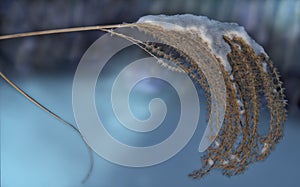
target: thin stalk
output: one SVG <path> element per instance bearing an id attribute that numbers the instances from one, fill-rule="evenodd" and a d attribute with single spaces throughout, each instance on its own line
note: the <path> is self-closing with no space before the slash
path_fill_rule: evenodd
<path id="1" fill-rule="evenodd" d="M 57 29 L 31 32 L 14 34 L 0 36 L 0 40 L 4 40 L 9 39 L 26 37 L 44 35 L 56 34 L 63 33 L 77 32 L 88 31 L 96 30 L 109 29 L 126 27 L 130 27 L 134 25 L 135 24 L 116 24 L 114 25 L 106 25 L 96 26 L 78 27 L 73 28 Z"/>
<path id="2" fill-rule="evenodd" d="M 88 145 L 83 136 L 75 126 L 68 122 L 58 115 L 53 112 L 43 105 L 34 99 L 24 91 L 8 78 L 0 71 L 0 76 L 11 86 L 23 96 L 31 102 L 35 104 L 37 106 L 45 111 L 52 116 L 60 121 L 64 124 L 70 127 L 78 133 L 83 140 L 87 147 L 90 161 L 90 166 L 87 174 L 83 180 L 82 179 L 82 183 L 86 182 L 86 181 L 90 176 L 91 173 L 93 169 L 94 162 L 93 158 L 92 151 L 91 147 Z"/>
<path id="3" fill-rule="evenodd" d="M 138 46 L 155 58 L 159 61 L 159 59 L 149 51 L 139 44 L 144 43 L 131 37 L 115 32 L 109 29 L 128 27 L 133 27 L 137 25 L 135 24 L 117 24 L 115 25 L 109 25 L 95 26 L 81 27 L 71 28 L 59 29 L 40 31 L 31 32 L 14 34 L 0 36 L 0 40 L 4 40 L 18 38 L 35 36 L 46 35 L 75 32 L 90 31 L 95 30 L 102 31 L 116 35 L 129 41 Z M 93 169 L 94 161 L 92 154 L 93 152 L 91 148 L 87 143 L 85 139 L 78 129 L 73 125 L 65 120 L 61 117 L 53 112 L 43 105 L 34 99 L 28 94 L 24 91 L 8 78 L 0 71 L 0 76 L 11 86 L 22 95 L 31 102 L 64 124 L 70 127 L 78 133 L 81 137 L 86 145 L 87 146 L 90 160 L 90 167 L 88 172 L 86 176 L 82 181 L 82 183 L 86 182 L 87 180 L 90 176 Z"/>

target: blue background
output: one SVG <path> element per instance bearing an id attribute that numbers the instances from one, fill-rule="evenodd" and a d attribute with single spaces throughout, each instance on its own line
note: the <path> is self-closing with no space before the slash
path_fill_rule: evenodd
<path id="1" fill-rule="evenodd" d="M 130 22 L 135 22 L 139 17 L 149 14 L 166 14 L 189 13 L 206 16 L 222 21 L 236 22 L 243 26 L 256 41 L 263 46 L 281 73 L 287 92 L 289 103 L 289 116 L 285 126 L 284 137 L 266 161 L 252 164 L 244 174 L 230 178 L 223 176 L 217 169 L 199 181 L 186 177 L 192 170 L 201 168 L 200 154 L 197 150 L 206 122 L 207 115 L 204 95 L 200 90 L 201 112 L 198 128 L 188 145 L 178 154 L 164 163 L 146 168 L 129 168 L 113 164 L 94 154 L 95 163 L 91 178 L 84 184 L 80 184 L 88 169 L 89 163 L 86 148 L 78 135 L 70 128 L 62 124 L 28 101 L 9 86 L 1 78 L 0 83 L 1 162 L 1 187 L 33 187 L 45 186 L 54 187 L 99 186 L 104 187 L 127 186 L 236 186 L 298 186 L 300 159 L 300 85 L 299 41 L 300 33 L 300 1 L 295 0 L 269 1 L 171 1 L 62 1 L 16 1 L 2 0 L 0 4 L 0 35 L 30 31 L 90 25 Z M 75 125 L 72 109 L 72 83 L 77 64 L 86 49 L 104 33 L 92 32 L 64 34 L 0 41 L 0 69 L 34 98 Z M 176 124 L 173 118 L 180 110 L 178 97 L 170 85 L 158 80 L 145 80 L 136 86 L 132 93 L 130 102 L 135 113 L 142 118 L 148 115 L 148 101 L 157 96 L 163 98 L 168 108 L 167 120 L 162 124 L 160 131 L 145 137 L 122 131 L 112 112 L 109 100 L 101 103 L 101 98 L 107 97 L 109 90 L 97 87 L 97 100 L 99 113 L 105 112 L 104 119 L 111 122 L 107 128 L 117 138 L 135 145 L 146 145 L 155 143 L 167 137 L 174 129 Z M 115 77 L 110 71 L 117 73 L 122 66 L 121 63 L 131 63 L 124 59 L 117 61 L 106 68 L 101 81 L 109 86 Z M 268 126 L 268 116 L 263 112 L 262 127 Z M 139 113 L 134 107 L 144 109 Z"/>

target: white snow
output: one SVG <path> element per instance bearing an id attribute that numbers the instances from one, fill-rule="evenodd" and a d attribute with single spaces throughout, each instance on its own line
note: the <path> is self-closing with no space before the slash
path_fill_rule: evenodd
<path id="1" fill-rule="evenodd" d="M 234 155 L 231 155 L 230 159 L 233 160 L 237 160 L 239 163 L 241 161 L 237 156 L 233 154 Z"/>
<path id="2" fill-rule="evenodd" d="M 267 149 L 269 145 L 266 143 L 265 142 L 263 148 L 261 152 L 264 153 Z"/>
<path id="3" fill-rule="evenodd" d="M 186 31 L 196 31 L 202 39 L 204 41 L 208 44 L 208 48 L 212 51 L 215 56 L 220 59 L 222 64 L 229 73 L 231 71 L 231 67 L 227 59 L 227 55 L 231 50 L 229 45 L 224 41 L 223 36 L 224 35 L 231 37 L 234 35 L 241 37 L 250 45 L 251 45 L 257 54 L 261 53 L 265 53 L 263 48 L 254 41 L 247 33 L 243 27 L 235 23 L 228 23 L 212 20 L 204 16 L 197 16 L 189 14 L 182 15 L 175 15 L 171 16 L 163 15 L 150 15 L 142 17 L 136 23 L 148 23 L 160 26 L 167 30 Z"/>
<path id="4" fill-rule="evenodd" d="M 243 107 L 244 106 L 243 102 L 239 99 L 237 99 L 237 102 L 240 107 Z"/>
<path id="5" fill-rule="evenodd" d="M 243 115 L 245 112 L 245 110 L 240 110 L 239 114 L 240 112 L 240 115 Z"/>
<path id="6" fill-rule="evenodd" d="M 261 63 L 263 64 L 263 69 L 266 74 L 267 72 L 267 63 L 265 62 Z"/>
<path id="7" fill-rule="evenodd" d="M 210 157 L 208 160 L 209 165 L 213 165 L 214 163 L 214 162 Z"/>

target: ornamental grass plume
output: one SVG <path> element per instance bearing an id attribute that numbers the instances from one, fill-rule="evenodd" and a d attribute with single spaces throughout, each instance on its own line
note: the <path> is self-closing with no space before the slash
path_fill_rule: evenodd
<path id="1" fill-rule="evenodd" d="M 279 73 L 262 47 L 249 37 L 244 29 L 236 24 L 218 22 L 201 16 L 187 15 L 180 15 L 170 16 L 159 15 L 142 17 L 137 23 L 71 28 L 0 36 L 0 40 L 14 38 L 70 32 L 94 30 L 101 30 L 126 39 L 137 45 L 157 60 L 162 66 L 176 72 L 188 74 L 190 78 L 204 90 L 207 100 L 209 113 L 215 113 L 214 118 L 210 120 L 209 125 L 218 124 L 218 134 L 214 137 L 206 137 L 213 142 L 205 151 L 202 157 L 202 167 L 191 172 L 189 176 L 195 179 L 203 177 L 214 169 L 220 169 L 224 175 L 229 176 L 241 174 L 247 169 L 250 164 L 265 159 L 279 142 L 283 135 L 284 125 L 287 115 L 287 102 Z M 76 132 L 80 133 L 74 126 L 32 98 L 0 72 L 0 76 L 29 100 L 65 124 L 72 127 Z M 266 101 L 270 115 L 269 133 L 260 134 L 258 130 L 260 125 L 259 120 L 263 100 Z M 141 41 L 131 36 L 116 32 L 115 28 L 135 28 L 160 42 L 146 41 Z M 217 104 L 222 102 L 226 104 L 224 117 L 221 116 Z M 89 171 L 84 181 L 89 177 L 93 166 L 93 160 L 90 147 L 86 144 L 89 149 L 91 162 Z M 215 93 L 224 93 L 226 100 Z M 216 80 L 215 76 L 222 76 L 222 81 Z"/>

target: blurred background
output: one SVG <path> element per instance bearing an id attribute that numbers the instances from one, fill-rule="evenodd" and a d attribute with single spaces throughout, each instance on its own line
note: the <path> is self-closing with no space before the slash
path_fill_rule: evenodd
<path id="1" fill-rule="evenodd" d="M 60 28 L 135 22 L 142 16 L 152 14 L 182 14 L 187 13 L 207 16 L 212 19 L 228 22 L 235 22 L 244 27 L 250 36 L 264 47 L 282 76 L 289 102 L 289 115 L 285 131 L 285 137 L 273 153 L 265 162 L 253 164 L 243 175 L 230 178 L 225 177 L 218 171 L 214 171 L 208 176 L 200 180 L 191 180 L 186 176 L 190 171 L 201 167 L 200 158 L 201 154 L 196 151 L 202 132 L 197 132 L 187 147 L 173 158 L 162 164 L 147 168 L 126 168 L 108 162 L 95 154 L 95 168 L 89 181 L 85 184 L 80 183 L 88 168 L 88 158 L 85 147 L 79 137 L 67 127 L 64 126 L 27 101 L 0 79 L 1 167 L 1 186 L 98 186 L 221 186 L 296 186 L 299 177 L 300 155 L 299 144 L 300 138 L 300 52 L 300 0 L 174 0 L 170 1 L 158 0 L 103 0 L 97 1 L 69 0 L 65 1 L 57 0 L 50 1 L 40 0 L 0 0 L 0 35 Z M 51 35 L 7 40 L 0 41 L 0 70 L 36 99 L 49 108 L 75 124 L 72 109 L 72 80 L 78 64 L 82 56 L 89 46 L 104 33 L 97 31 Z M 155 81 L 155 90 L 168 100 L 170 106 L 175 105 L 171 98 L 175 97 L 172 89 L 158 86 L 165 83 Z M 111 81 L 115 76 L 109 73 L 112 66 L 105 69 L 103 80 Z M 126 139 L 118 129 L 110 129 L 121 139 Z M 99 89 L 99 97 L 107 95 Z M 107 117 L 113 116 L 113 112 L 108 112 Z M 133 100 L 133 105 L 141 103 Z M 145 96 L 146 100 L 154 96 Z M 102 105 L 109 107 L 109 102 Z M 172 122 L 165 121 L 165 126 Z M 115 68 L 122 67 L 116 63 Z M 202 127 L 205 120 L 201 121 Z"/>

